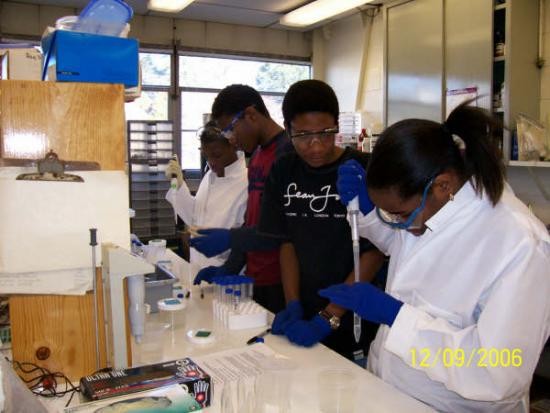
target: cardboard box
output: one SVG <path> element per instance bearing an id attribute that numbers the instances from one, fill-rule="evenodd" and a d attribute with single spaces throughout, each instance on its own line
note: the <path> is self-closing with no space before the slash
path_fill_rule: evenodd
<path id="1" fill-rule="evenodd" d="M 8 49 L 0 50 L 1 62 L 1 79 L 8 80 L 41 80 L 42 68 L 42 55 L 37 49 L 31 48 Z"/>
<path id="2" fill-rule="evenodd" d="M 80 379 L 80 387 L 82 394 L 89 399 L 98 400 L 138 392 L 169 385 L 178 384 L 186 390 L 203 408 L 210 405 L 212 394 L 212 382 L 210 376 L 189 358 L 186 358 L 167 362 L 133 368 L 123 369 L 97 373 Z"/>
<path id="3" fill-rule="evenodd" d="M 127 87 L 134 87 L 138 85 L 139 47 L 137 40 L 123 38 L 60 30 L 56 31 L 42 39 L 42 48 L 44 52 L 44 66 L 41 79 L 48 80 L 74 82 L 108 83 L 123 84 Z"/>

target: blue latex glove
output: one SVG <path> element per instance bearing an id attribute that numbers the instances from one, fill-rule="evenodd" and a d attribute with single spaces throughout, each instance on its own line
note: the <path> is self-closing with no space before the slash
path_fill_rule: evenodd
<path id="1" fill-rule="evenodd" d="M 332 330 L 328 322 L 317 314 L 310 321 L 300 320 L 292 322 L 287 328 L 286 335 L 291 342 L 304 347 L 310 347 L 318 343 L 330 334 Z"/>
<path id="2" fill-rule="evenodd" d="M 337 190 L 342 203 L 347 206 L 350 201 L 357 196 L 359 200 L 359 208 L 363 215 L 367 215 L 374 207 L 374 205 L 370 199 L 367 191 L 366 176 L 365 170 L 361 164 L 355 160 L 351 159 L 340 165 L 338 169 Z"/>
<path id="3" fill-rule="evenodd" d="M 382 324 L 392 325 L 403 303 L 368 282 L 349 284 L 338 284 L 319 291 L 319 295 L 328 299 L 333 303 L 339 305 L 360 315 L 363 319 Z"/>
<path id="4" fill-rule="evenodd" d="M 209 229 L 201 229 L 197 231 L 201 236 L 194 237 L 189 240 L 189 245 L 207 257 L 213 257 L 229 249 L 230 247 L 231 234 L 229 229 L 217 228 L 213 228 Z"/>
<path id="5" fill-rule="evenodd" d="M 285 334 L 287 327 L 293 322 L 302 319 L 303 315 L 303 310 L 301 305 L 298 300 L 291 300 L 287 305 L 285 309 L 276 314 L 271 327 L 271 333 L 277 335 L 281 335 Z"/>
<path id="6" fill-rule="evenodd" d="M 227 275 L 228 271 L 222 266 L 210 266 L 201 269 L 197 274 L 192 284 L 199 285 L 203 281 L 210 283 L 212 283 L 212 279 L 217 276 Z"/>

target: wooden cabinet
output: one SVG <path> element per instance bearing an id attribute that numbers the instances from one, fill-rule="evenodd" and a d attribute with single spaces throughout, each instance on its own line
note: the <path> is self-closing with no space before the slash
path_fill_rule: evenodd
<path id="1" fill-rule="evenodd" d="M 52 148 L 62 160 L 94 161 L 99 162 L 102 170 L 124 170 L 126 149 L 125 139 L 124 102 L 124 91 L 122 85 L 93 84 L 89 83 L 67 83 L 5 80 L 0 82 L 0 158 L 42 158 Z"/>
<path id="2" fill-rule="evenodd" d="M 125 170 L 126 149 L 123 89 L 120 85 L 26 81 L 0 81 L 0 158 L 43 158 L 48 149 L 53 149 L 62 160 L 94 161 L 100 164 L 102 170 Z M 74 382 L 97 369 L 95 345 L 94 312 L 93 294 L 89 292 L 82 296 L 42 295 L 18 295 L 10 297 L 10 308 L 13 358 L 21 362 L 31 362 L 48 368 L 52 371 L 61 371 Z M 99 367 L 106 366 L 102 295 L 101 288 L 98 292 L 100 353 Z"/>

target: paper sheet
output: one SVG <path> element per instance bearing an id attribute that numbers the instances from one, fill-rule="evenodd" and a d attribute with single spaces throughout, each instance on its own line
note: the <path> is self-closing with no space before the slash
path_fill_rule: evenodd
<path id="1" fill-rule="evenodd" d="M 51 293 L 66 291 L 66 284 L 75 286 L 81 283 L 83 275 L 90 274 L 89 288 L 91 288 L 92 258 L 89 228 L 97 228 L 96 266 L 100 266 L 101 254 L 99 245 L 103 242 L 111 242 L 129 250 L 130 244 L 128 178 L 124 171 L 80 171 L 70 172 L 81 176 L 86 182 L 80 183 L 28 181 L 18 181 L 14 179 L 18 174 L 33 172 L 30 168 L 0 167 L 0 275 L 5 285 L 18 288 L 18 292 L 44 293 L 43 286 Z M 75 274 L 71 284 L 71 274 L 65 270 L 72 270 Z M 23 277 L 24 281 L 16 282 L 16 277 Z M 7 292 L 0 287 L 0 293 Z"/>
<path id="2" fill-rule="evenodd" d="M 92 278 L 91 267 L 87 268 L 42 272 L 17 273 L 0 274 L 0 292 L 3 294 L 29 294 L 31 293 L 40 294 L 82 295 L 92 288 Z"/>
<path id="3" fill-rule="evenodd" d="M 255 377 L 262 373 L 260 365 L 262 359 L 276 356 L 275 352 L 265 344 L 256 344 L 236 349 L 223 351 L 203 356 L 193 358 L 193 360 L 213 378 L 215 384 Z"/>

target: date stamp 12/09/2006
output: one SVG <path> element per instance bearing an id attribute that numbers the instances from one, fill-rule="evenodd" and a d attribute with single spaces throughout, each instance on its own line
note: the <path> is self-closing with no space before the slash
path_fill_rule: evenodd
<path id="1" fill-rule="evenodd" d="M 428 348 L 411 348 L 410 352 L 411 356 L 411 366 L 417 368 L 433 368 L 442 364 L 445 368 L 459 367 L 477 367 L 481 368 L 510 367 L 520 367 L 522 364 L 522 350 L 518 348 L 511 349 L 505 348 L 500 349 L 479 347 L 481 348 L 464 349 L 462 348 L 440 348 L 436 349 Z"/>

